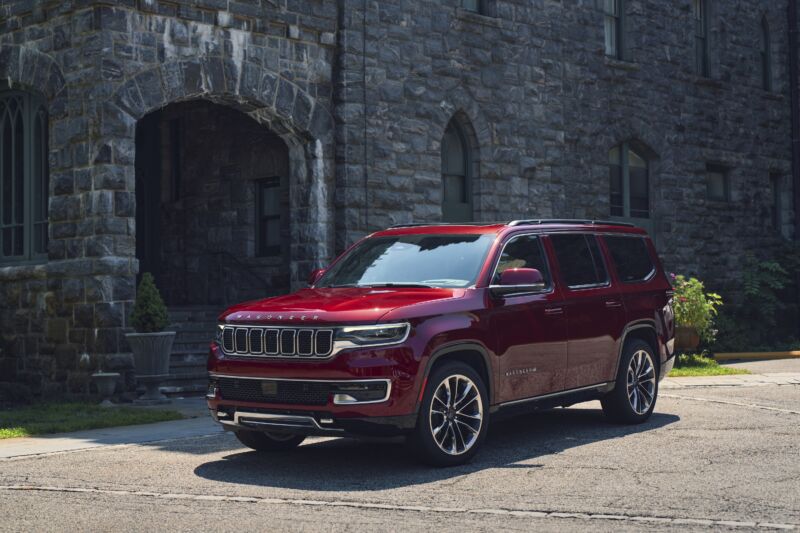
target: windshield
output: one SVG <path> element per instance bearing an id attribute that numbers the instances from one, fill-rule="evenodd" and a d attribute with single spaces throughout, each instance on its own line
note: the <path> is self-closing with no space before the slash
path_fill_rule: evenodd
<path id="1" fill-rule="evenodd" d="M 321 278 L 315 287 L 410 286 L 435 287 L 467 287 L 474 284 L 495 235 L 491 234 L 463 235 L 418 234 L 376 237 L 366 239 L 339 261 Z"/>

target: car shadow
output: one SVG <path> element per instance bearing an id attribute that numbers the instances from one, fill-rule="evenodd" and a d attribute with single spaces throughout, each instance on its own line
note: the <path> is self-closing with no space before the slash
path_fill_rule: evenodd
<path id="1" fill-rule="evenodd" d="M 480 451 L 470 464 L 444 469 L 428 467 L 420 463 L 401 439 L 389 441 L 342 439 L 330 439 L 305 444 L 289 452 L 265 453 L 250 451 L 237 451 L 220 459 L 202 464 L 193 471 L 201 478 L 230 484 L 318 491 L 369 491 L 424 484 L 493 468 L 533 469 L 543 466 L 531 460 L 597 441 L 610 440 L 663 427 L 678 421 L 679 417 L 673 414 L 654 413 L 648 422 L 640 425 L 626 426 L 609 424 L 599 409 L 561 409 L 494 421 Z"/>

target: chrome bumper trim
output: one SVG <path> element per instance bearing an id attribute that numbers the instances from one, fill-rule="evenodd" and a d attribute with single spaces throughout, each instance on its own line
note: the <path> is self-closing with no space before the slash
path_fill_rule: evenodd
<path id="1" fill-rule="evenodd" d="M 226 426 L 241 428 L 251 428 L 255 427 L 271 429 L 293 429 L 343 432 L 341 428 L 324 427 L 319 424 L 316 419 L 310 416 L 289 415 L 262 413 L 258 413 L 243 411 L 235 411 L 233 421 L 219 419 L 215 416 L 218 422 Z"/>
<path id="2" fill-rule="evenodd" d="M 210 379 L 217 378 L 246 379 L 250 380 L 273 381 L 306 382 L 335 383 L 378 383 L 382 382 L 386 383 L 386 392 L 383 398 L 377 400 L 361 401 L 337 401 L 334 396 L 333 405 L 361 405 L 381 403 L 387 401 L 390 397 L 392 389 L 392 383 L 391 379 L 380 378 L 378 379 L 309 379 L 287 378 L 271 378 L 263 377 L 241 376 L 209 372 Z M 267 403 L 265 402 L 254 402 L 257 403 Z"/>

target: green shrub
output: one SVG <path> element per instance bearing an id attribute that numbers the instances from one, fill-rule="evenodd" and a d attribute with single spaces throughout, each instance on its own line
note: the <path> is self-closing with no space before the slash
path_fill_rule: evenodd
<path id="1" fill-rule="evenodd" d="M 682 275 L 678 275 L 673 278 L 674 295 L 673 304 L 676 325 L 695 328 L 704 342 L 713 342 L 716 334 L 714 327 L 714 320 L 722 303 L 722 298 L 718 294 L 705 291 L 703 282 L 693 277 L 688 279 Z"/>
<path id="2" fill-rule="evenodd" d="M 740 276 L 736 279 L 736 286 L 742 291 L 739 299 L 722 313 L 718 321 L 720 333 L 718 342 L 714 344 L 713 349 L 718 352 L 731 351 L 767 351 L 788 349 L 795 343 L 800 333 L 798 329 L 798 312 L 796 280 L 788 272 L 795 272 L 800 262 L 800 255 L 798 246 L 788 245 L 776 254 L 766 259 L 760 259 L 751 253 L 747 254 L 744 259 Z"/>
<path id="3" fill-rule="evenodd" d="M 167 309 L 150 273 L 144 273 L 138 288 L 134 308 L 131 317 L 131 321 L 136 331 L 140 333 L 147 333 L 164 331 L 169 322 Z"/>

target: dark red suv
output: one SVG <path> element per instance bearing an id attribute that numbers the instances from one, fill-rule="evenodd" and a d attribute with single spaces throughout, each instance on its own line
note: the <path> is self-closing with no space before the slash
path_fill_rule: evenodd
<path id="1" fill-rule="evenodd" d="M 472 458 L 486 434 L 490 418 L 501 412 L 548 408 L 600 398 L 604 412 L 617 422 L 639 423 L 648 419 L 656 403 L 659 380 L 670 371 L 674 360 L 671 288 L 650 239 L 643 230 L 620 223 L 566 220 L 524 220 L 505 224 L 397 226 L 365 237 L 323 270 L 312 273 L 309 287 L 289 295 L 236 305 L 221 315 L 218 335 L 209 357 L 208 405 L 215 420 L 234 432 L 243 445 L 261 451 L 293 448 L 307 436 L 406 435 L 427 461 L 437 465 L 454 465 Z"/>

